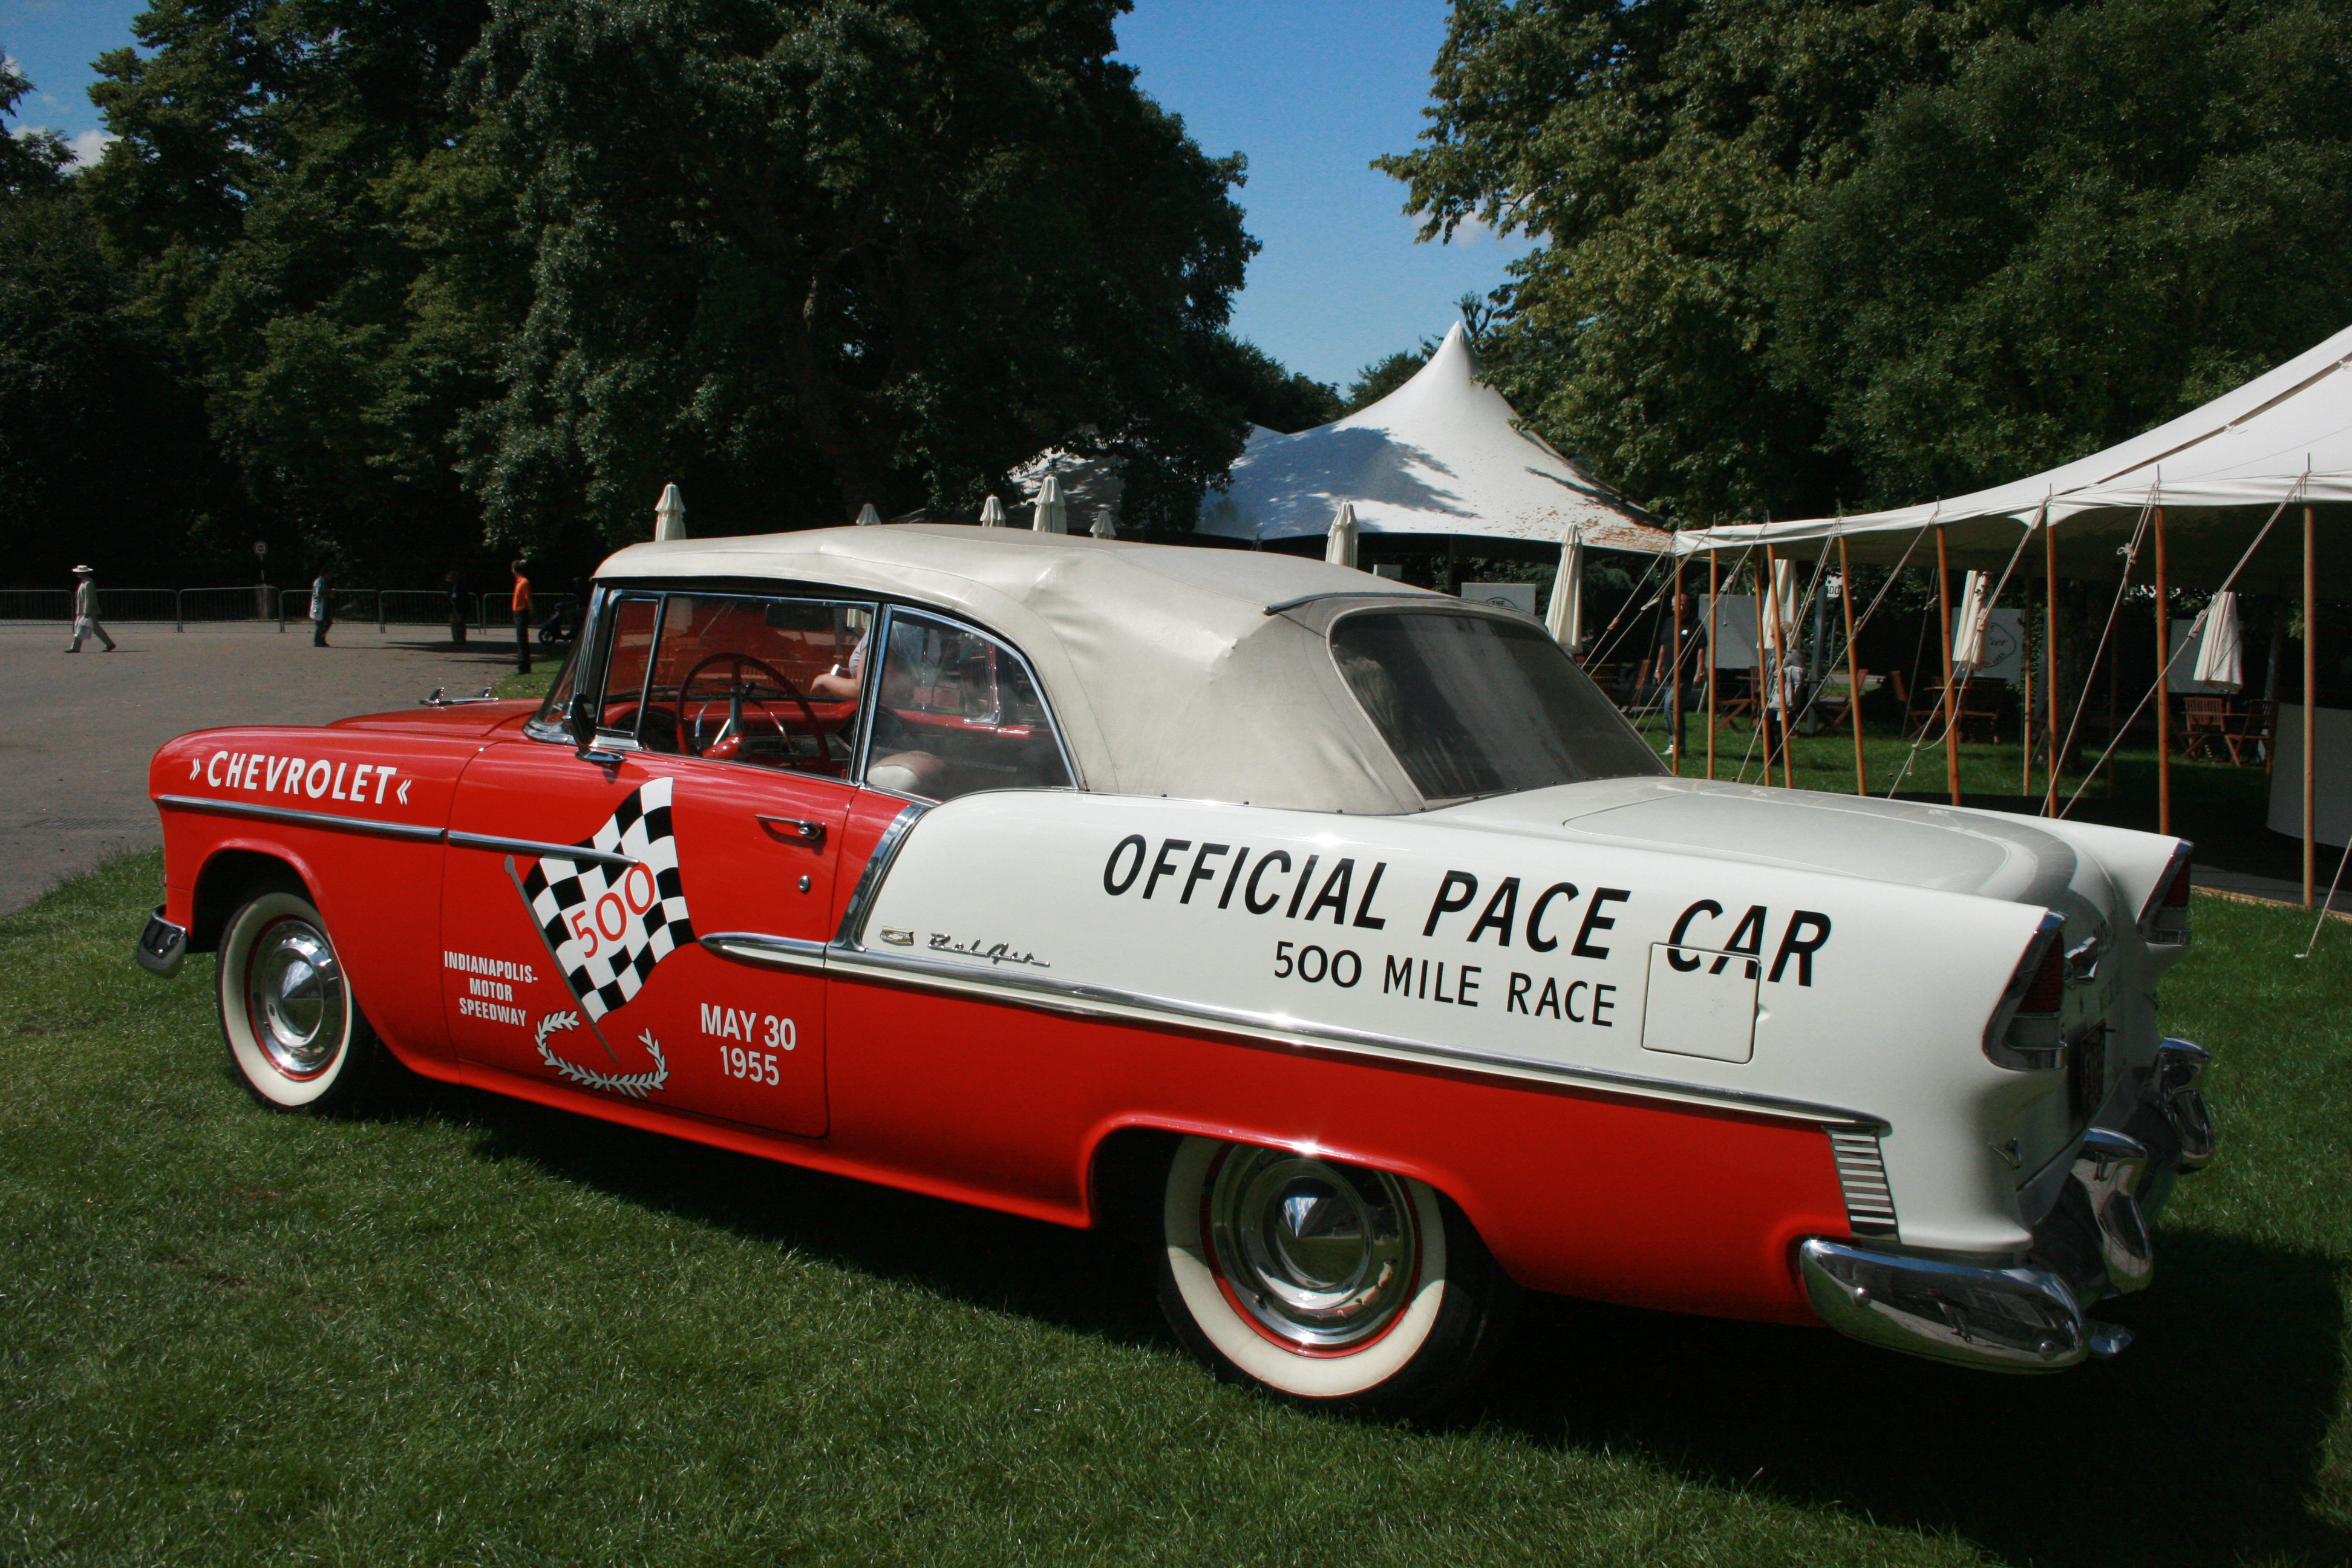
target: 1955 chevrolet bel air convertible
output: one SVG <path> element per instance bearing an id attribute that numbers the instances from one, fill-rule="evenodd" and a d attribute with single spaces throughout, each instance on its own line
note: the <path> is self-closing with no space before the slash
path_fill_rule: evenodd
<path id="1" fill-rule="evenodd" d="M 167 847 L 166 895 L 138 946 L 158 973 L 210 951 L 230 1056 L 262 1104 L 299 1112 L 353 1104 L 405 1069 L 736 1150 L 1079 1226 L 1104 1217 L 1107 1171 L 1150 1171 L 1161 1300 L 1180 1337 L 1213 1368 L 1302 1401 L 1405 1410 L 1443 1397 L 1480 1363 L 1517 1289 L 1837 1330 L 1874 1344 L 1993 1371 L 2049 1372 L 2121 1347 L 2095 1304 L 2150 1281 L 2150 1226 L 2179 1174 L 2212 1154 L 2198 1047 L 2159 1037 L 2156 984 L 2189 946 L 2187 845 L 2083 824 L 1676 779 L 1560 650 L 1525 618 L 1307 560 L 993 530 L 912 526 L 635 545 L 604 563 L 573 658 L 545 701 L 438 705 L 326 725 L 207 731 L 166 744 L 151 769 Z"/>

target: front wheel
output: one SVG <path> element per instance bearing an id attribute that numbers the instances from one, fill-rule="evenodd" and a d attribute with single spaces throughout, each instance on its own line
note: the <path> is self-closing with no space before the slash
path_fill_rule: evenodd
<path id="1" fill-rule="evenodd" d="M 1164 1194 L 1159 1295 L 1179 1338 L 1222 1378 L 1255 1383 L 1298 1404 L 1407 1415 L 1440 1403 L 1473 1377 L 1498 1342 L 1516 1294 L 1457 1207 L 1422 1182 L 1310 1154 L 1193 1137 L 1181 1143 L 1170 1165 Z"/>
<path id="2" fill-rule="evenodd" d="M 258 891 L 230 915 L 219 945 L 216 984 L 220 1019 L 234 1067 L 255 1099 L 273 1110 L 314 1114 L 349 1110 L 385 1088 L 396 1067 L 361 1013 L 321 915 L 302 891 L 278 886 Z"/>

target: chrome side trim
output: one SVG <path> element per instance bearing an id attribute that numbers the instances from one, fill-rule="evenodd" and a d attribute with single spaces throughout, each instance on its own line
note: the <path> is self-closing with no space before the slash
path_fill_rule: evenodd
<path id="1" fill-rule="evenodd" d="M 2056 1372 L 2078 1363 L 2098 1350 L 2074 1290 L 2059 1274 L 2042 1267 L 1987 1268 L 1851 1246 L 1818 1237 L 1804 1240 L 1797 1249 L 1800 1273 L 1812 1307 L 1826 1325 L 1864 1343 L 1981 1370 L 2022 1373 Z M 2110 1334 L 2102 1341 L 2108 1354 L 2122 1347 Z"/>
<path id="2" fill-rule="evenodd" d="M 434 826 L 349 816 L 243 802 L 173 795 L 154 796 L 156 805 L 205 813 L 278 822 L 289 825 L 424 842 L 438 842 L 444 837 L 444 830 Z"/>
<path id="3" fill-rule="evenodd" d="M 1308 604 L 1329 599 L 1386 598 L 1398 599 L 1415 599 L 1422 596 L 1406 589 L 1392 590 L 1334 591 L 1312 593 L 1265 605 L 1262 614 L 1271 616 Z"/>
<path id="4" fill-rule="evenodd" d="M 840 942 L 830 949 L 829 973 L 838 978 L 860 978 L 971 994 L 1006 1003 L 1088 1017 L 1137 1018 L 1218 1030 L 1247 1037 L 1402 1059 L 1456 1063 L 1517 1077 L 1572 1082 L 1648 1099 L 1664 1099 L 1817 1123 L 1874 1137 L 1890 1130 L 1885 1121 L 1841 1108 L 1595 1068 L 1563 1065 L 1210 1005 L 1009 972 L 981 972 L 951 962 L 860 949 Z"/>
<path id="5" fill-rule="evenodd" d="M 449 847 L 486 850 L 494 853 L 550 857 L 625 868 L 635 864 L 628 856 L 588 848 L 576 845 L 529 840 L 450 830 L 445 835 Z"/>
<path id="6" fill-rule="evenodd" d="M 886 875 L 915 822 L 931 807 L 927 803 L 909 801 L 880 835 L 854 889 L 833 944 L 835 949 L 853 952 L 862 952 L 857 937 Z"/>
<path id="7" fill-rule="evenodd" d="M 826 969 L 828 948 L 823 942 L 745 932 L 724 932 L 703 935 L 698 940 L 700 946 L 718 956 L 765 967 L 823 973 Z"/>
<path id="8" fill-rule="evenodd" d="M 1877 1134 L 1833 1131 L 1828 1133 L 1851 1228 L 1854 1236 L 1893 1238 L 1898 1232 L 1897 1219 Z"/>

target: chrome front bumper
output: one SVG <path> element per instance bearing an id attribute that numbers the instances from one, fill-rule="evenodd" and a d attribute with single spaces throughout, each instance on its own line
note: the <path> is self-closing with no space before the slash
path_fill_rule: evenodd
<path id="1" fill-rule="evenodd" d="M 1926 1257 L 1892 1245 L 1811 1238 L 1799 1245 L 1797 1265 L 1812 1306 L 1826 1324 L 1866 1343 L 1979 1369 L 2021 1373 L 2053 1372 L 2125 1348 L 2129 1331 L 2089 1318 L 2086 1309 L 2106 1297 L 2143 1289 L 2153 1276 L 2150 1228 L 2179 1173 L 2205 1166 L 2215 1151 L 2212 1120 L 2197 1081 L 2209 1057 L 2189 1041 L 2168 1039 L 2129 1095 L 2108 1102 L 2109 1125 L 2087 1130 L 2058 1202 L 2037 1230 L 2026 1258 L 2005 1267 Z"/>
<path id="2" fill-rule="evenodd" d="M 164 979 L 177 975 L 185 956 L 189 934 L 186 930 L 163 919 L 163 906 L 158 906 L 152 913 L 135 946 L 134 956 L 142 967 Z"/>

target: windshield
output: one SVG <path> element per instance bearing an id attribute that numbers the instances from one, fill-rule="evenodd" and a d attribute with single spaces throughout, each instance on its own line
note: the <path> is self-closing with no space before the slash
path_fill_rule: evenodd
<path id="1" fill-rule="evenodd" d="M 1340 670 L 1417 790 L 1432 803 L 1594 779 L 1657 774 L 1665 771 L 1654 752 L 1553 640 L 1538 628 L 1494 616 L 1442 612 L 1383 611 L 1347 616 L 1333 626 L 1329 637 Z"/>

